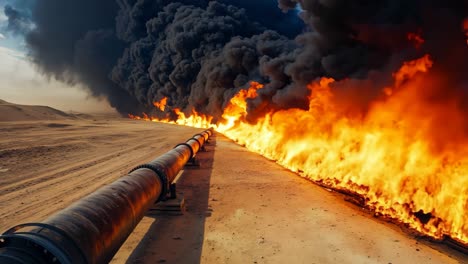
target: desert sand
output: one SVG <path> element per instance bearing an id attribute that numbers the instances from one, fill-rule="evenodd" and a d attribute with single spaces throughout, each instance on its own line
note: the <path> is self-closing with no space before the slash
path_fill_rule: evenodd
<path id="1" fill-rule="evenodd" d="M 200 167 L 191 167 L 184 170 L 178 183 L 178 191 L 186 200 L 187 211 L 182 215 L 148 214 L 142 221 L 115 257 L 112 263 L 386 263 L 468 263 L 467 256 L 441 245 L 430 243 L 423 239 L 418 239 L 404 232 L 397 226 L 372 217 L 369 213 L 352 204 L 345 201 L 343 196 L 312 184 L 272 162 L 239 146 L 218 133 L 207 147 L 207 151 L 199 154 Z M 144 163 L 166 152 L 178 143 L 183 142 L 201 129 L 118 118 L 93 118 L 89 119 L 64 117 L 13 120 L 10 114 L 10 121 L 0 122 L 0 233 L 19 223 L 40 221 L 84 196 L 115 180 L 137 165 Z M 1 108 L 0 114 L 3 118 L 12 111 Z"/>
<path id="2" fill-rule="evenodd" d="M 0 231 L 21 222 L 39 221 L 56 211 L 65 207 L 74 201 L 94 191 L 105 184 L 112 182 L 136 166 L 166 152 L 182 140 L 190 137 L 198 130 L 189 128 L 172 128 L 169 133 L 164 125 L 125 120 L 100 120 L 94 121 L 80 120 L 70 121 L 65 119 L 58 122 L 45 121 L 25 122 L 0 122 Z"/>

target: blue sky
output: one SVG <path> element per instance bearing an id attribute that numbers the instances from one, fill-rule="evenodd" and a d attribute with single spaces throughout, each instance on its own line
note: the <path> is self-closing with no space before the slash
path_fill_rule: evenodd
<path id="1" fill-rule="evenodd" d="M 7 18 L 4 12 L 4 8 L 6 4 L 11 4 L 15 1 L 9 0 L 0 0 L 0 46 L 5 47 L 16 50 L 24 50 L 24 41 L 23 37 L 19 36 L 13 36 L 13 34 L 9 34 L 5 29 L 7 25 Z"/>

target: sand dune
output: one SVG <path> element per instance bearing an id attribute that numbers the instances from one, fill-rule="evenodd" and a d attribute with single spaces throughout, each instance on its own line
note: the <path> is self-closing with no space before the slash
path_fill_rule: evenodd
<path id="1" fill-rule="evenodd" d="M 47 120 L 55 120 L 74 119 L 78 118 L 74 115 L 66 113 L 48 106 L 41 106 L 21 105 L 10 103 L 0 99 L 0 122 L 21 121 Z"/>

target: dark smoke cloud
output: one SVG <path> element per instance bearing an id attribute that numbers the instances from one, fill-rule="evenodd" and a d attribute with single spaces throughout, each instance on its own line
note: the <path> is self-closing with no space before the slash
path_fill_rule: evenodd
<path id="1" fill-rule="evenodd" d="M 112 79 L 121 86 L 128 90 L 143 103 L 149 104 L 164 97 L 169 97 L 172 106 L 185 107 L 192 90 L 197 88 L 202 89 L 207 84 L 203 81 L 206 69 L 215 63 L 214 68 L 223 67 L 216 58 L 219 53 L 233 37 L 250 36 L 263 32 L 265 28 L 250 21 L 244 10 L 212 1 L 206 8 L 174 3 L 168 5 L 155 17 L 147 22 L 147 36 L 133 43 L 113 70 Z M 239 71 L 247 76 L 252 69 L 252 65 L 245 65 L 249 69 L 230 69 L 224 72 L 222 70 L 218 72 L 218 78 L 212 73 L 208 74 L 214 77 L 210 81 L 218 84 L 224 89 L 234 88 L 234 80 Z M 245 59 L 244 64 L 258 64 L 258 58 L 254 57 L 249 60 Z M 242 56 L 246 57 L 250 54 L 239 53 L 240 57 L 230 60 L 242 60 Z M 243 62 L 232 62 L 237 65 Z M 242 84 L 247 83 L 246 78 Z M 209 106 L 214 102 L 208 102 Z"/>
<path id="2" fill-rule="evenodd" d="M 403 61 L 419 57 L 428 52 L 435 58 L 437 72 L 446 72 L 458 86 L 467 83 L 466 71 L 468 63 L 466 41 L 459 24 L 466 17 L 468 8 L 466 0 L 442 1 L 403 0 L 359 1 L 329 0 L 261 0 L 257 1 L 237 0 L 202 1 L 188 0 L 173 1 L 165 0 L 121 0 L 83 1 L 65 0 L 61 1 L 41 0 L 36 3 L 32 19 L 36 27 L 27 38 L 35 62 L 44 73 L 59 79 L 73 83 L 80 82 L 86 84 L 93 95 L 106 97 L 122 113 L 138 113 L 152 107 L 153 102 L 168 96 L 170 106 L 189 110 L 193 109 L 219 117 L 227 101 L 240 89 L 245 88 L 251 79 L 267 83 L 258 98 L 248 102 L 251 118 L 268 111 L 293 107 L 307 108 L 307 84 L 320 77 L 366 79 L 371 71 L 394 71 Z M 422 32 L 426 42 L 420 49 L 415 49 L 407 37 L 408 32 Z"/>
<path id="3" fill-rule="evenodd" d="M 119 38 L 131 42 L 138 40 L 146 36 L 146 22 L 153 18 L 166 6 L 171 3 L 180 3 L 186 5 L 191 5 L 204 8 L 208 5 L 209 0 L 187 0 L 181 1 L 159 0 L 117 0 L 120 8 L 117 20 L 117 30 Z M 293 37 L 301 33 L 303 26 L 303 22 L 297 15 L 297 11 L 288 11 L 286 14 L 277 7 L 273 0 L 258 0 L 254 1 L 238 0 L 221 0 L 217 2 L 229 5 L 233 5 L 240 8 L 244 8 L 248 16 L 251 21 L 257 21 L 266 27 L 277 31 L 280 33 L 289 37 Z"/>
<path id="4" fill-rule="evenodd" d="M 448 94 L 453 87 L 458 87 L 457 93 L 464 94 L 463 102 L 467 103 L 467 75 L 462 73 L 468 71 L 468 50 L 460 29 L 460 24 L 464 17 L 468 17 L 468 1 L 421 1 L 393 0 L 371 1 L 307 0 L 279 0 L 279 6 L 285 10 L 296 9 L 299 3 L 302 11 L 301 16 L 311 30 L 296 38 L 297 43 L 301 46 L 294 56 L 281 57 L 262 65 L 270 70 L 266 72 L 275 85 L 267 85 L 266 89 L 261 90 L 259 98 L 248 102 L 253 116 L 272 110 L 297 106 L 307 108 L 306 85 L 319 77 L 332 77 L 338 80 L 346 78 L 365 79 L 372 70 L 385 69 L 392 73 L 404 61 L 419 57 L 426 53 L 431 54 L 436 62 L 435 71 L 443 72 L 447 79 L 451 79 L 452 86 L 444 89 L 443 93 Z M 426 42 L 420 50 L 416 50 L 406 37 L 408 33 L 421 31 Z M 284 74 L 292 80 L 284 85 L 277 85 L 277 78 L 285 79 Z"/>
<path id="5" fill-rule="evenodd" d="M 33 10 L 33 20 L 36 28 L 27 35 L 27 42 L 34 61 L 42 72 L 52 77 L 72 84 L 81 83 L 85 84 L 92 95 L 99 97 L 106 97 L 112 106 L 122 113 L 140 111 L 144 108 L 125 90 L 119 87 L 108 78 L 109 73 L 121 55 L 125 47 L 124 43 L 115 36 L 115 18 L 119 8 L 114 0 L 102 0 L 98 1 L 90 0 L 79 1 L 69 0 L 56 1 L 48 0 L 42 0 L 37 2 Z"/>
<path id="6" fill-rule="evenodd" d="M 266 31 L 261 34 L 248 38 L 236 37 L 226 44 L 220 52 L 213 53 L 205 62 L 199 71 L 196 80 L 192 85 L 189 100 L 190 105 L 195 107 L 199 111 L 206 112 L 217 116 L 221 115 L 226 102 L 239 90 L 247 85 L 250 81 L 254 80 L 264 83 L 269 81 L 260 67 L 261 61 L 284 56 L 288 53 L 294 50 L 296 46 L 294 42 L 274 31 Z M 289 80 L 287 79 L 277 81 L 284 85 Z"/>
<path id="7" fill-rule="evenodd" d="M 207 5 L 208 1 L 204 0 L 196 1 L 198 0 L 184 0 L 180 1 L 162 0 L 116 0 L 120 8 L 116 20 L 117 36 L 121 39 L 127 42 L 133 42 L 139 40 L 147 35 L 146 23 L 164 9 L 164 7 L 172 3 L 177 3 L 203 7 Z"/>
<path id="8" fill-rule="evenodd" d="M 29 14 L 10 5 L 6 5 L 4 8 L 4 13 L 8 19 L 6 29 L 9 33 L 10 32 L 15 35 L 26 34 L 32 29 L 33 25 Z"/>
<path id="9" fill-rule="evenodd" d="M 107 97 L 113 106 L 123 113 L 139 113 L 151 104 L 154 99 L 164 95 L 171 96 L 173 104 L 182 107 L 187 105 L 191 87 L 204 61 L 215 52 L 219 52 L 231 38 L 239 36 L 251 36 L 262 32 L 268 27 L 276 28 L 292 36 L 300 32 L 302 27 L 300 20 L 293 12 L 284 15 L 277 9 L 274 1 L 254 1 L 227 0 L 215 2 L 190 0 L 175 1 L 163 0 L 129 0 L 79 1 L 67 0 L 61 1 L 43 0 L 37 2 L 32 11 L 35 28 L 26 38 L 35 62 L 44 73 L 50 76 L 73 84 L 80 82 L 85 84 L 93 95 Z M 231 3 L 248 8 L 247 11 L 228 5 Z M 255 22 L 257 16 L 263 16 L 260 20 L 263 26 Z M 272 13 L 274 17 L 268 17 L 267 13 Z"/>
<path id="10" fill-rule="evenodd" d="M 293 38 L 302 32 L 304 28 L 304 24 L 298 15 L 298 10 L 286 10 L 284 11 L 280 10 L 276 4 L 272 4 L 276 0 L 257 0 L 253 1 L 237 0 L 222 0 L 221 2 L 246 9 L 246 12 L 250 20 L 257 21 L 269 29 L 274 30 L 281 34 L 290 38 Z"/>

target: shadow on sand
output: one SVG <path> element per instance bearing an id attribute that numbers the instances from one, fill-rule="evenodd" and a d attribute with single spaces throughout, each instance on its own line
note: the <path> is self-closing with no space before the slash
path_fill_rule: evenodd
<path id="1" fill-rule="evenodd" d="M 200 263 L 204 239 L 205 219 L 211 216 L 211 210 L 209 207 L 209 198 L 210 182 L 216 144 L 216 135 L 212 135 L 209 143 L 205 145 L 206 152 L 198 152 L 197 159 L 200 163 L 200 167 L 186 167 L 183 173 L 177 183 L 177 193 L 185 198 L 185 202 L 187 211 L 182 215 L 173 215 L 161 213 L 157 214 L 148 213 L 146 217 L 153 217 L 155 220 L 144 237 L 132 253 L 126 262 L 127 264 L 142 263 Z"/>

